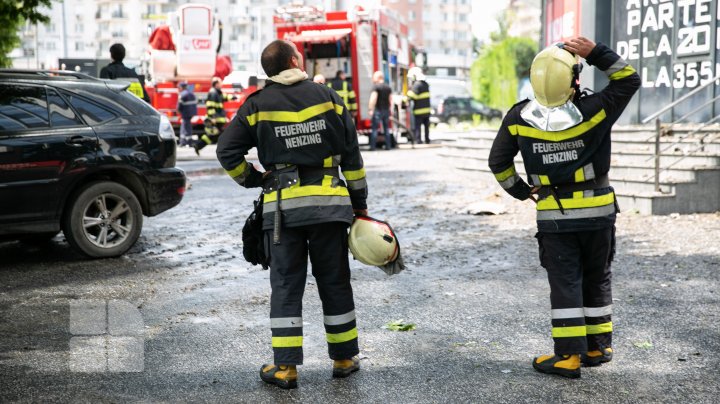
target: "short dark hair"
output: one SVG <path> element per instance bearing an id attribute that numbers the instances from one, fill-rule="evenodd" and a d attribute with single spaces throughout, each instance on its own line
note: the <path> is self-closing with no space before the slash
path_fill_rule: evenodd
<path id="1" fill-rule="evenodd" d="M 114 43 L 110 48 L 110 52 L 112 60 L 116 62 L 122 62 L 125 57 L 126 53 L 125 47 L 123 45 L 119 43 Z"/>
<path id="2" fill-rule="evenodd" d="M 341 78 L 341 74 L 342 75 L 346 73 L 342 70 L 337 70 L 335 77 L 337 78 Z"/>
<path id="3" fill-rule="evenodd" d="M 263 51 L 261 57 L 261 65 L 267 76 L 271 77 L 276 75 L 283 71 L 292 67 L 291 60 L 297 50 L 294 45 L 284 40 L 273 40 Z"/>

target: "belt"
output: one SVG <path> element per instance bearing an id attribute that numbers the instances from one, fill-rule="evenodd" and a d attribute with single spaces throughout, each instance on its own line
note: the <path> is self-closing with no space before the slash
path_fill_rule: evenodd
<path id="1" fill-rule="evenodd" d="M 560 201 L 558 194 L 571 193 L 581 191 L 605 188 L 610 187 L 609 179 L 607 173 L 595 178 L 595 179 L 582 182 L 541 186 L 537 193 L 540 198 L 544 199 L 550 196 L 553 196 L 557 203 L 560 211 L 564 214 L 564 209 Z"/>

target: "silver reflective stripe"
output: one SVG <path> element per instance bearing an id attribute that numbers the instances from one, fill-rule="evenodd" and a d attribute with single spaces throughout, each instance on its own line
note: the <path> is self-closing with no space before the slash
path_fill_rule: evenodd
<path id="1" fill-rule="evenodd" d="M 500 183 L 501 187 L 506 190 L 510 188 L 514 185 L 519 181 L 521 180 L 521 177 L 517 174 L 516 174 L 501 182 Z"/>
<path id="2" fill-rule="evenodd" d="M 583 193 L 583 197 L 586 198 L 594 197 L 594 190 L 584 190 Z"/>
<path id="3" fill-rule="evenodd" d="M 533 182 L 534 187 L 535 186 L 539 186 L 542 185 L 540 179 L 539 175 L 533 174 L 530 175 L 530 176 Z"/>
<path id="4" fill-rule="evenodd" d="M 595 174 L 594 169 L 592 163 L 589 163 L 583 167 L 583 173 L 585 182 L 586 181 L 591 180 L 595 178 Z"/>
<path id="5" fill-rule="evenodd" d="M 341 161 L 341 155 L 333 155 L 332 157 L 332 161 L 333 167 L 337 167 L 340 165 Z"/>
<path id="6" fill-rule="evenodd" d="M 301 317 L 287 317 L 283 318 L 271 318 L 271 328 L 301 328 L 303 322 Z"/>
<path id="7" fill-rule="evenodd" d="M 584 307 L 584 315 L 587 317 L 600 317 L 610 315 L 612 314 L 612 305 L 601 307 Z"/>
<path id="8" fill-rule="evenodd" d="M 356 319 L 355 311 L 353 310 L 347 313 L 339 315 L 328 316 L 324 316 L 324 325 L 342 325 L 350 322 Z"/>
<path id="9" fill-rule="evenodd" d="M 615 62 L 606 70 L 605 69 L 605 74 L 609 76 L 612 74 L 617 72 L 621 70 L 626 66 L 629 64 L 624 60 L 625 59 L 620 58 Z"/>
<path id="10" fill-rule="evenodd" d="M 537 211 L 537 220 L 553 220 L 576 219 L 599 217 L 607 216 L 611 214 L 615 213 L 615 207 L 613 203 L 607 205 L 598 207 L 573 209 L 566 209 L 564 214 L 557 210 L 547 210 Z"/>
<path id="11" fill-rule="evenodd" d="M 551 309 L 552 319 L 557 319 L 578 318 L 584 318 L 584 313 L 583 308 L 568 308 L 564 309 Z"/>
<path id="12" fill-rule="evenodd" d="M 351 205 L 350 198 L 346 196 L 310 196 L 306 197 L 303 197 L 287 199 L 282 199 L 282 210 L 287 210 L 296 208 L 318 206 L 320 206 Z M 277 205 L 276 201 L 263 204 L 263 213 L 275 212 Z"/>
<path id="13" fill-rule="evenodd" d="M 362 189 L 367 187 L 367 183 L 365 178 L 363 178 L 359 180 L 347 181 L 347 185 L 349 189 L 355 190 Z"/>

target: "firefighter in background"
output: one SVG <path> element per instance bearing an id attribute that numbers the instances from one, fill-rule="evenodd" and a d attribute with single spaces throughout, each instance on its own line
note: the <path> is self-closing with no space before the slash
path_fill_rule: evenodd
<path id="1" fill-rule="evenodd" d="M 413 135 L 416 143 L 422 144 L 421 131 L 421 125 L 424 126 L 425 139 L 425 143 L 430 144 L 430 138 L 429 134 L 430 126 L 430 116 L 431 112 L 430 101 L 430 92 L 429 85 L 425 80 L 425 76 L 419 67 L 412 67 L 408 73 L 408 79 L 413 81 L 411 89 L 407 93 L 408 98 L 413 101 L 413 107 L 412 109 L 414 118 Z"/>
<path id="2" fill-rule="evenodd" d="M 531 67 L 531 83 L 536 100 L 519 102 L 506 115 L 491 149 L 489 166 L 500 184 L 509 194 L 520 200 L 532 199 L 537 205 L 537 237 L 541 264 L 547 271 L 551 293 L 552 334 L 554 341 L 554 354 L 535 357 L 532 365 L 537 371 L 573 378 L 581 377 L 580 365 L 595 366 L 612 360 L 612 306 L 610 265 L 615 251 L 615 223 L 617 206 L 614 192 L 607 179 L 610 166 L 611 128 L 640 86 L 640 78 L 634 68 L 608 47 L 585 38 L 579 37 L 544 49 L 536 56 Z M 581 66 L 575 54 L 608 75 L 609 83 L 602 91 L 589 95 L 578 93 Z M 518 175 L 513 160 L 517 152 L 521 152 L 529 184 Z"/>
<path id="3" fill-rule="evenodd" d="M 131 82 L 128 91 L 139 98 L 143 99 L 146 103 L 151 103 L 144 86 L 144 79 L 135 72 L 136 71 L 127 67 L 123 64 L 126 53 L 125 47 L 120 43 L 116 43 L 111 46 L 109 50 L 112 62 L 100 70 L 100 78 L 107 79 L 125 79 Z"/>
<path id="4" fill-rule="evenodd" d="M 355 117 L 357 110 L 357 106 L 356 95 L 352 87 L 351 83 L 348 82 L 345 72 L 341 70 L 338 70 L 334 79 L 327 83 L 327 86 L 335 90 L 341 98 L 347 107 L 353 117 Z"/>
<path id="5" fill-rule="evenodd" d="M 218 77 L 213 77 L 211 83 L 212 87 L 207 94 L 206 107 L 206 115 L 204 119 L 204 133 L 194 145 L 195 151 L 197 155 L 205 146 L 217 143 L 221 130 L 227 122 L 227 117 L 224 108 L 224 101 L 229 101 L 235 97 L 227 95 L 222 92 L 222 80 Z"/>
<path id="6" fill-rule="evenodd" d="M 260 374 L 263 381 L 285 388 L 297 388 L 297 366 L 303 363 L 303 336 L 302 299 L 306 282 L 308 253 L 322 303 L 329 355 L 333 362 L 332 377 L 346 377 L 359 369 L 357 329 L 348 257 L 348 226 L 353 222 L 354 214 L 367 216 L 367 188 L 364 169 L 352 116 L 337 93 L 324 86 L 312 83 L 301 69 L 303 58 L 291 41 L 275 40 L 262 51 L 261 64 L 269 78 L 263 90 L 256 92 L 247 99 L 219 141 L 216 154 L 222 166 L 239 185 L 249 188 L 263 186 L 263 227 L 265 234 L 266 255 L 269 259 L 271 288 L 270 317 L 274 363 L 261 366 Z M 252 147 L 257 147 L 258 159 L 266 171 L 262 174 L 246 161 L 244 157 Z"/>

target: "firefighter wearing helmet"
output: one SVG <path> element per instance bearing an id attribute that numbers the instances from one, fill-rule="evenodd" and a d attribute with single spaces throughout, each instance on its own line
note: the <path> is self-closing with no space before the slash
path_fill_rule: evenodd
<path id="1" fill-rule="evenodd" d="M 412 87 L 407 93 L 408 98 L 413 101 L 413 106 L 412 110 L 414 118 L 413 127 L 413 135 L 416 143 L 423 143 L 421 136 L 421 126 L 424 126 L 425 143 L 430 143 L 430 138 L 429 134 L 431 107 L 430 100 L 430 90 L 429 85 L 425 80 L 425 76 L 420 67 L 412 67 L 408 72 L 408 78 L 412 83 Z"/>
<path id="2" fill-rule="evenodd" d="M 616 198 L 608 180 L 610 164 L 611 128 L 640 86 L 640 79 L 634 68 L 607 46 L 579 36 L 563 44 L 549 46 L 536 56 L 531 67 L 531 83 L 536 99 L 517 103 L 506 115 L 495 139 L 489 157 L 489 166 L 503 189 L 519 200 L 533 199 L 537 206 L 537 235 L 541 265 L 547 270 L 551 293 L 552 334 L 554 342 L 554 354 L 535 357 L 532 365 L 538 371 L 573 378 L 581 377 L 580 365 L 593 366 L 608 362 L 612 359 L 612 306 L 610 265 L 615 251 L 615 222 L 617 210 Z M 591 95 L 579 94 L 578 84 L 581 67 L 577 55 L 609 76 L 609 83 L 603 90 Z M 522 155 L 528 182 L 519 176 L 513 160 L 519 151 Z"/>
<path id="3" fill-rule="evenodd" d="M 303 332 L 302 301 L 306 280 L 309 255 L 323 307 L 324 323 L 333 377 L 347 377 L 360 368 L 358 337 L 348 255 L 347 230 L 356 215 L 367 216 L 367 185 L 355 127 L 350 111 L 337 93 L 328 87 L 312 83 L 303 69 L 303 57 L 292 42 L 275 40 L 262 51 L 261 64 L 268 78 L 265 88 L 249 97 L 219 140 L 217 151 L 218 160 L 231 177 L 242 187 L 263 187 L 263 213 L 262 217 L 266 254 L 269 259 L 271 292 L 270 317 L 274 362 L 261 367 L 260 376 L 263 381 L 286 389 L 297 387 L 297 365 L 303 364 Z M 252 147 L 257 147 L 258 158 L 265 170 L 262 174 L 244 159 Z"/>

